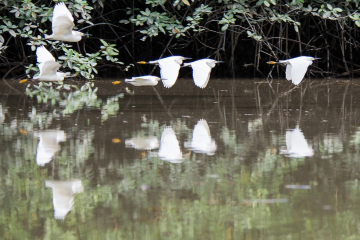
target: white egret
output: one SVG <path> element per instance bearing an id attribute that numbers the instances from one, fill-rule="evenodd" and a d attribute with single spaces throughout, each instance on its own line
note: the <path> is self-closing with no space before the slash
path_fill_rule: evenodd
<path id="1" fill-rule="evenodd" d="M 156 76 L 147 75 L 145 76 L 132 77 L 131 79 L 125 79 L 125 82 L 127 82 L 135 86 L 154 86 L 158 84 L 158 81 L 162 80 L 160 78 Z"/>
<path id="2" fill-rule="evenodd" d="M 66 216 L 68 212 L 72 209 L 74 202 L 74 195 L 83 191 L 83 188 L 81 180 L 75 179 L 74 180 L 66 181 L 45 181 L 45 186 L 49 188 L 52 188 L 53 195 L 53 199 L 54 215 L 55 219 L 65 219 Z"/>
<path id="3" fill-rule="evenodd" d="M 39 133 L 34 134 L 34 135 L 39 137 L 40 139 L 37 149 L 36 160 L 38 166 L 43 166 L 47 163 L 51 161 L 52 157 L 54 156 L 56 152 L 60 151 L 61 147 L 59 143 L 59 142 L 63 142 L 66 140 L 66 136 L 64 131 L 56 130 L 49 130 L 47 131 L 43 131 Z"/>
<path id="4" fill-rule="evenodd" d="M 313 156 L 313 150 L 309 145 L 305 138 L 303 133 L 299 128 L 299 127 L 294 128 L 296 129 L 287 130 L 286 133 L 286 144 L 287 150 L 282 152 L 284 154 L 288 155 L 289 157 L 298 158 L 309 157 Z"/>
<path id="5" fill-rule="evenodd" d="M 202 59 L 192 62 L 188 63 L 184 63 L 183 67 L 184 66 L 191 66 L 193 71 L 193 78 L 195 85 L 201 88 L 205 88 L 207 86 L 210 76 L 211 69 L 215 67 L 216 63 L 221 63 L 224 61 L 217 61 L 213 59 L 209 59 L 205 58 L 207 59 Z"/>
<path id="6" fill-rule="evenodd" d="M 278 62 L 270 61 L 266 63 L 269 64 L 283 64 L 287 65 L 286 68 L 286 78 L 287 80 L 291 80 L 293 84 L 298 85 L 303 79 L 308 68 L 313 62 L 315 60 L 321 58 L 316 58 L 309 56 L 301 56 L 294 58 L 285 60 L 281 60 Z"/>
<path id="7" fill-rule="evenodd" d="M 130 139 L 126 139 L 125 142 L 125 146 L 134 148 L 138 150 L 151 150 L 159 148 L 159 142 L 156 136 L 150 136 L 148 137 L 134 137 Z"/>
<path id="8" fill-rule="evenodd" d="M 74 31 L 72 30 L 75 25 L 74 24 L 74 19 L 72 15 L 64 3 L 65 2 L 61 2 L 61 3 L 56 4 L 53 11 L 52 26 L 52 35 L 45 35 L 45 38 L 51 40 L 57 40 L 67 42 L 77 42 L 81 40 L 82 36 L 87 35 L 83 33 L 78 31 Z"/>
<path id="9" fill-rule="evenodd" d="M 187 148 L 191 148 L 191 150 L 197 153 L 205 153 L 208 155 L 214 155 L 217 148 L 217 146 L 214 139 L 211 138 L 210 130 L 207 121 L 203 119 L 202 119 L 197 122 L 197 123 L 194 128 L 191 142 L 185 142 L 184 145 Z"/>
<path id="10" fill-rule="evenodd" d="M 147 62 L 143 61 L 138 62 L 138 64 L 154 64 L 159 65 L 160 69 L 160 73 L 161 77 L 164 87 L 168 88 L 172 87 L 175 83 L 178 77 L 180 66 L 185 59 L 191 59 L 186 57 L 178 56 L 170 56 L 172 57 L 168 57 L 152 61 Z"/>
<path id="11" fill-rule="evenodd" d="M 52 54 L 43 46 L 41 46 L 37 48 L 36 52 L 38 65 L 40 73 L 38 76 L 33 77 L 33 80 L 46 81 L 63 81 L 65 76 L 66 76 L 66 73 L 61 72 L 57 72 L 60 66 L 59 62 L 58 64 Z"/>
<path id="12" fill-rule="evenodd" d="M 160 142 L 160 146 L 159 150 L 158 155 L 161 160 L 168 161 L 172 163 L 181 163 L 182 161 L 182 153 L 180 147 L 179 142 L 176 137 L 175 133 L 171 127 L 165 127 L 162 133 Z"/>

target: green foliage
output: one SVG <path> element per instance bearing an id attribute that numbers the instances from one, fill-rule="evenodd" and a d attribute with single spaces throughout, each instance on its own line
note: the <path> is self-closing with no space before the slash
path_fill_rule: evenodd
<path id="1" fill-rule="evenodd" d="M 105 73 L 108 67 L 125 72 L 138 60 L 156 58 L 162 55 L 180 54 L 195 58 L 209 57 L 214 55 L 218 58 L 231 59 L 229 65 L 234 67 L 233 75 L 246 62 L 251 62 L 260 74 L 265 69 L 264 64 L 270 59 L 278 59 L 301 55 L 324 55 L 331 51 L 326 66 L 346 65 L 346 70 L 349 61 L 356 58 L 360 44 L 357 38 L 360 16 L 358 12 L 359 1 L 341 1 L 335 0 L 330 2 L 295 0 L 285 2 L 273 0 L 219 0 L 213 1 L 179 0 L 114 1 L 106 0 L 73 0 L 65 2 L 75 19 L 75 29 L 84 28 L 84 33 L 92 33 L 94 37 L 86 37 L 78 44 L 66 44 L 44 40 L 44 35 L 51 33 L 52 8 L 58 1 L 47 1 L 35 2 L 28 0 L 5 0 L 0 3 L 0 59 L 3 63 L 16 62 L 24 66 L 35 65 L 33 58 L 25 58 L 34 54 L 25 47 L 30 45 L 33 52 L 37 46 L 51 44 L 56 51 L 58 58 L 64 62 L 63 66 L 75 72 L 75 75 L 90 79 L 99 74 L 99 69 Z M 344 41 L 340 44 L 325 44 L 335 41 Z M 245 50 L 246 54 L 237 54 Z M 341 34 L 347 35 L 338 39 Z M 246 71 L 242 68 L 241 73 Z M 99 38 L 101 43 L 99 48 Z"/>

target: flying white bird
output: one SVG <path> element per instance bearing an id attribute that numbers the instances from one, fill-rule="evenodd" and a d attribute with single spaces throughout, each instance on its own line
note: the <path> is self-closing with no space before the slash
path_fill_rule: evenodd
<path id="1" fill-rule="evenodd" d="M 52 158 L 55 154 L 57 152 L 61 149 L 59 142 L 63 142 L 66 140 L 66 136 L 64 131 L 56 130 L 50 130 L 46 131 L 43 131 L 39 133 L 33 134 L 41 139 L 40 140 L 38 144 L 36 158 L 37 165 L 42 166 L 51 161 Z"/>
<path id="2" fill-rule="evenodd" d="M 74 195 L 83 191 L 83 188 L 81 180 L 75 179 L 74 180 L 66 181 L 45 181 L 45 186 L 49 188 L 52 188 L 53 195 L 53 199 L 54 215 L 55 219 L 65 219 L 66 216 L 68 212 L 72 209 L 74 202 Z"/>
<path id="3" fill-rule="evenodd" d="M 61 72 L 57 72 L 57 71 L 61 65 L 55 61 L 55 59 L 51 53 L 43 46 L 41 46 L 37 48 L 36 52 L 37 58 L 37 62 L 41 64 L 38 65 L 40 73 L 38 76 L 33 77 L 34 80 L 45 81 L 63 81 L 65 76 L 66 76 L 66 73 Z"/>
<path id="4" fill-rule="evenodd" d="M 184 66 L 191 66 L 193 71 L 193 78 L 195 85 L 201 88 L 205 88 L 207 86 L 210 76 L 211 69 L 215 67 L 216 63 L 221 63 L 224 61 L 217 61 L 213 59 L 201 59 L 196 61 L 188 63 L 184 63 L 183 67 Z"/>
<path id="5" fill-rule="evenodd" d="M 156 76 L 147 75 L 145 76 L 132 77 L 131 79 L 125 79 L 125 82 L 127 82 L 135 86 L 154 86 L 158 84 L 158 81 L 162 80 L 160 78 Z"/>
<path id="6" fill-rule="evenodd" d="M 172 57 L 168 57 L 152 61 L 147 62 L 143 61 L 138 62 L 138 64 L 154 64 L 159 65 L 160 69 L 160 73 L 161 77 L 164 87 L 168 88 L 172 87 L 175 83 L 178 77 L 180 66 L 185 59 L 191 59 L 186 57 L 178 56 L 170 56 Z"/>
<path id="7" fill-rule="evenodd" d="M 65 2 L 61 2 L 61 3 L 56 4 L 53 11 L 52 26 L 52 35 L 45 35 L 45 39 L 53 40 L 57 40 L 67 42 L 77 42 L 81 40 L 82 36 L 87 35 L 83 33 L 78 31 L 74 31 L 72 30 L 75 25 L 73 24 L 74 20 L 71 13 L 70 12 L 64 3 Z"/>
<path id="8" fill-rule="evenodd" d="M 217 148 L 217 146 L 214 139 L 211 138 L 210 131 L 207 121 L 203 119 L 202 119 L 198 121 L 193 130 L 193 133 L 191 142 L 185 142 L 184 145 L 187 148 L 191 148 L 191 150 L 197 153 L 205 153 L 208 155 L 214 155 Z"/>
<path id="9" fill-rule="evenodd" d="M 285 60 L 281 60 L 278 62 L 270 61 L 266 63 L 269 64 L 286 64 L 286 79 L 291 81 L 296 85 L 300 84 L 300 83 L 303 79 L 308 68 L 313 62 L 313 60 L 319 59 L 321 58 L 316 58 L 309 56 L 301 56 L 294 58 Z"/>
<path id="10" fill-rule="evenodd" d="M 171 127 L 165 127 L 162 133 L 160 143 L 160 147 L 158 153 L 158 155 L 161 160 L 168 161 L 172 163 L 181 163 L 182 161 L 182 153 L 180 147 L 179 142 L 176 137 L 175 133 Z"/>
<path id="11" fill-rule="evenodd" d="M 289 130 L 286 131 L 286 144 L 287 150 L 281 153 L 288 155 L 289 157 L 298 158 L 309 157 L 313 156 L 313 150 L 309 145 L 304 136 L 303 132 L 297 127 L 295 129 Z"/>

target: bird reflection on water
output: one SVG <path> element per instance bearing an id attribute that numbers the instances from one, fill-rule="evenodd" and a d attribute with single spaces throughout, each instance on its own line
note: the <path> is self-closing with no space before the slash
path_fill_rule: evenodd
<path id="1" fill-rule="evenodd" d="M 74 203 L 74 195 L 83 191 L 83 188 L 81 180 L 75 179 L 74 180 L 66 181 L 45 181 L 45 186 L 49 188 L 52 188 L 53 194 L 53 199 L 54 215 L 55 219 L 65 219 L 65 218 L 68 213 L 72 208 Z"/>
<path id="2" fill-rule="evenodd" d="M 61 147 L 59 143 L 59 142 L 63 142 L 66 140 L 66 136 L 64 131 L 58 130 L 49 130 L 45 131 L 38 132 L 33 135 L 40 138 L 37 149 L 36 160 L 38 166 L 43 166 L 51 161 L 56 152 L 60 151 Z"/>
<path id="3" fill-rule="evenodd" d="M 289 157 L 296 158 L 309 157 L 313 156 L 313 150 L 309 145 L 305 138 L 303 133 L 299 128 L 299 127 L 294 128 L 296 129 L 288 130 L 286 132 L 286 144 L 287 150 L 281 152 L 282 154 L 286 154 Z"/>
<path id="4" fill-rule="evenodd" d="M 217 148 L 217 146 L 214 139 L 211 138 L 210 130 L 207 121 L 203 119 L 202 119 L 197 122 L 197 123 L 194 128 L 191 142 L 185 142 L 184 145 L 187 148 L 189 148 L 196 153 L 205 153 L 208 155 L 214 155 Z"/>
<path id="5" fill-rule="evenodd" d="M 125 142 L 126 147 L 131 147 L 138 150 L 151 150 L 159 148 L 159 142 L 157 138 L 158 137 L 152 136 L 148 137 L 134 137 L 130 139 L 126 139 Z"/>
<path id="6" fill-rule="evenodd" d="M 180 163 L 183 161 L 182 158 L 182 154 L 179 143 L 178 139 L 176 137 L 175 133 L 171 127 L 165 127 L 163 131 L 161 136 L 160 147 L 158 154 L 159 158 L 164 161 L 168 161 L 172 163 Z"/>

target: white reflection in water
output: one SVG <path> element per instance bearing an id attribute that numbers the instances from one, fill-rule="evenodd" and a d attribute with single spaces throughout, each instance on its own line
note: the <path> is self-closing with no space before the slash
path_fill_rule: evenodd
<path id="1" fill-rule="evenodd" d="M 151 150 L 159 148 L 159 142 L 157 138 L 158 137 L 152 136 L 148 137 L 134 137 L 130 139 L 126 139 L 125 142 L 126 147 L 130 147 L 134 148 L 138 150 Z"/>
<path id="2" fill-rule="evenodd" d="M 262 203 L 266 204 L 283 203 L 287 203 L 288 201 L 288 199 L 286 198 L 281 198 L 277 199 L 243 199 L 242 202 L 244 204 L 251 204 Z"/>
<path id="3" fill-rule="evenodd" d="M 309 145 L 304 136 L 303 132 L 297 127 L 295 129 L 289 130 L 286 131 L 286 143 L 287 151 L 283 153 L 286 154 L 290 157 L 298 158 L 305 157 L 309 157 L 313 156 L 313 150 Z"/>
<path id="4" fill-rule="evenodd" d="M 81 180 L 75 179 L 76 180 L 66 181 L 45 181 L 46 188 L 47 187 L 52 188 L 53 194 L 53 199 L 54 215 L 55 219 L 65 219 L 66 215 L 71 210 L 74 203 L 74 195 L 83 191 L 83 188 Z"/>
<path id="5" fill-rule="evenodd" d="M 66 136 L 64 131 L 56 130 L 51 130 L 47 131 L 43 131 L 33 135 L 36 136 L 40 138 L 40 140 L 38 144 L 37 151 L 36 159 L 37 165 L 42 166 L 51 161 L 52 157 L 56 154 L 54 153 L 58 152 L 61 148 L 58 142 L 62 142 L 66 140 Z"/>
<path id="6" fill-rule="evenodd" d="M 179 142 L 176 137 L 175 133 L 172 129 L 171 127 L 165 127 L 162 133 L 160 142 L 160 146 L 159 150 L 158 155 L 161 160 L 168 161 L 172 163 L 178 163 L 182 162 L 182 151 L 181 153 Z"/>
<path id="7" fill-rule="evenodd" d="M 202 119 L 198 121 L 193 130 L 193 133 L 191 142 L 185 142 L 184 145 L 187 148 L 191 148 L 191 150 L 197 153 L 205 153 L 208 155 L 214 155 L 216 150 L 217 150 L 217 146 L 214 139 L 211 138 L 210 130 L 207 121 L 203 119 Z"/>
<path id="8" fill-rule="evenodd" d="M 290 189 L 309 189 L 311 188 L 310 185 L 285 185 L 285 188 Z"/>

